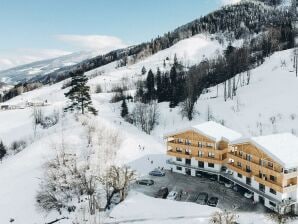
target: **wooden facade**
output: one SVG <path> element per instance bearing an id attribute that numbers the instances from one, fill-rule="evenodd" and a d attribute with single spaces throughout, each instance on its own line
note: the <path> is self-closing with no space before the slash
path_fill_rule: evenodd
<path id="1" fill-rule="evenodd" d="M 171 156 L 175 156 L 175 157 L 188 159 L 195 158 L 196 160 L 210 163 L 221 164 L 225 161 L 226 155 L 228 152 L 228 143 L 223 141 L 218 142 L 218 143 L 210 138 L 203 135 L 194 131 L 188 131 L 176 134 L 172 136 L 168 137 L 167 145 L 168 151 L 167 149 L 167 154 Z"/>
<path id="2" fill-rule="evenodd" d="M 253 179 L 260 184 L 272 189 L 277 192 L 284 193 L 290 192 L 296 190 L 297 186 L 297 179 L 298 175 L 296 169 L 294 172 L 286 173 L 282 165 L 275 161 L 261 149 L 248 142 L 244 143 L 231 145 L 227 141 L 221 140 L 217 142 L 213 139 L 204 135 L 205 134 L 198 133 L 192 130 L 182 132 L 167 136 L 167 154 L 174 157 L 187 159 L 189 160 L 193 158 L 196 160 L 211 163 L 223 165 L 232 170 L 248 178 Z"/>
<path id="3" fill-rule="evenodd" d="M 232 169 L 238 168 L 242 171 L 241 174 L 247 177 L 252 177 L 258 182 L 272 189 L 281 193 L 285 193 L 290 191 L 293 187 L 297 185 L 297 170 L 296 172 L 285 174 L 282 165 L 275 161 L 268 155 L 263 151 L 252 144 L 247 142 L 239 144 L 231 145 L 229 151 L 228 155 L 229 159 L 229 167 Z"/>

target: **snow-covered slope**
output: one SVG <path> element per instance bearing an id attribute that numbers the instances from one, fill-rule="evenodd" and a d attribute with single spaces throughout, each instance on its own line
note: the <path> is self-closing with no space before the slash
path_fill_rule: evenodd
<path id="1" fill-rule="evenodd" d="M 45 75 L 54 71 L 60 68 L 72 65 L 82 61 L 89 58 L 96 56 L 98 53 L 94 52 L 77 52 L 68 55 L 59 57 L 57 58 L 51 59 L 35 62 L 29 64 L 18 66 L 17 67 L 6 70 L 0 71 L 0 81 L 2 81 L 6 83 L 10 83 L 12 84 L 20 81 L 27 80 L 39 75 Z"/>
<path id="2" fill-rule="evenodd" d="M 118 162 L 131 164 L 140 174 L 144 174 L 154 167 L 165 165 L 165 149 L 162 137 L 164 133 L 200 123 L 207 120 L 207 110 L 211 111 L 213 120 L 224 121 L 225 125 L 245 135 L 256 135 L 287 131 L 295 134 L 298 130 L 298 103 L 297 99 L 298 91 L 298 80 L 292 71 L 291 50 L 276 53 L 265 61 L 263 65 L 251 71 L 251 80 L 249 85 L 238 87 L 237 95 L 233 100 L 223 101 L 223 86 L 220 84 L 218 97 L 214 98 L 217 94 L 217 87 L 210 88 L 208 93 L 202 95 L 196 105 L 196 110 L 199 112 L 191 122 L 181 118 L 179 108 L 169 109 L 167 103 L 159 104 L 160 117 L 159 124 L 149 136 L 125 121 L 120 117 L 120 103 L 113 104 L 109 102 L 113 93 L 106 93 L 92 94 L 93 101 L 99 112 L 97 120 L 118 129 L 124 137 L 124 141 L 118 153 Z M 28 145 L 23 151 L 16 155 L 4 159 L 0 166 L 0 223 L 8 223 L 10 218 L 14 218 L 16 224 L 42 223 L 46 221 L 55 219 L 54 215 L 47 217 L 35 208 L 35 193 L 38 189 L 39 181 L 42 176 L 43 164 L 53 155 L 51 144 L 61 137 L 61 124 L 39 132 L 38 136 L 34 136 L 32 125 L 32 108 L 18 110 L 6 111 L 0 111 L 0 138 L 6 144 L 10 144 L 13 140 L 28 139 Z M 98 69 L 88 72 L 89 76 L 101 70 L 103 74 L 89 80 L 89 84 L 93 87 L 100 83 L 105 91 L 114 84 L 121 84 L 125 80 L 132 83 L 140 78 L 139 74 L 142 67 L 167 70 L 172 62 L 175 54 L 187 64 L 199 63 L 204 57 L 208 58 L 221 52 L 223 47 L 209 38 L 199 35 L 179 42 L 174 46 L 135 64 L 115 69 L 117 62 L 109 64 Z M 65 90 L 61 90 L 62 82 L 50 86 L 46 86 L 24 94 L 10 100 L 8 104 L 20 104 L 26 101 L 48 101 L 50 105 L 44 109 L 49 112 L 55 108 L 62 108 L 66 101 L 63 94 Z M 77 147 L 83 139 L 82 134 L 84 130 L 69 114 L 63 126 L 65 136 Z M 133 208 L 138 201 L 143 200 L 149 205 L 160 205 L 155 199 L 149 199 L 139 195 L 131 195 L 127 202 L 115 210 L 114 215 L 121 219 L 123 215 L 119 210 Z M 154 158 L 155 164 L 145 163 L 148 157 Z M 180 207 L 185 205 L 168 202 L 171 207 Z M 163 61 L 169 56 L 166 67 L 163 67 Z M 129 103 L 129 109 L 133 107 L 133 103 Z M 197 211 L 198 216 L 204 214 Z M 180 215 L 190 213 L 186 211 Z M 69 219 L 63 222 L 68 223 Z M 157 207 L 162 211 L 162 207 Z M 150 218 L 147 213 L 146 218 Z"/>

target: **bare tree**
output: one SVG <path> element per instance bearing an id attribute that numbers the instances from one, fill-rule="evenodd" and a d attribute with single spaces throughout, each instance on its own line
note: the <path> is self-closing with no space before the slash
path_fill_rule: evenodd
<path id="1" fill-rule="evenodd" d="M 133 123 L 138 127 L 139 127 L 148 134 L 150 134 L 153 129 L 158 122 L 159 115 L 158 104 L 154 101 L 153 101 L 148 104 L 140 103 L 141 102 L 136 103 L 135 107 L 131 115 L 130 116 Z"/>
<path id="2" fill-rule="evenodd" d="M 286 214 L 282 214 L 274 212 L 271 212 L 267 214 L 268 219 L 277 224 L 284 224 L 288 223 L 291 219 L 291 217 L 290 216 Z"/>
<path id="3" fill-rule="evenodd" d="M 105 186 L 104 188 L 106 195 L 106 204 L 105 209 L 109 209 L 111 204 L 112 199 L 115 194 L 119 193 L 120 197 L 120 201 L 122 201 L 125 199 L 129 186 L 136 178 L 136 173 L 133 169 L 132 171 L 128 166 L 112 166 L 107 170 L 106 174 L 101 177 L 100 180 L 103 186 Z"/>
<path id="4" fill-rule="evenodd" d="M 238 217 L 235 213 L 231 211 L 226 211 L 226 210 L 222 212 L 215 212 L 211 217 L 209 221 L 210 224 L 232 224 L 236 223 L 236 221 Z"/>

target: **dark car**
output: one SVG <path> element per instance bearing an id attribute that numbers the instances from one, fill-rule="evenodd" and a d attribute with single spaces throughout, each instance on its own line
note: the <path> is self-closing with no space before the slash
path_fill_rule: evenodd
<path id="1" fill-rule="evenodd" d="M 150 172 L 149 171 L 149 175 L 154 176 L 165 176 L 165 172 L 161 170 L 155 169 L 157 170 L 154 170 Z"/>
<path id="2" fill-rule="evenodd" d="M 218 200 L 220 200 L 216 197 L 210 197 L 210 198 L 207 203 L 209 206 L 216 207 L 218 203 Z"/>
<path id="3" fill-rule="evenodd" d="M 143 179 L 141 180 L 137 180 L 136 183 L 140 185 L 144 185 L 149 186 L 154 184 L 154 181 L 149 179 Z"/>
<path id="4" fill-rule="evenodd" d="M 203 205 L 205 205 L 207 203 L 208 199 L 208 194 L 205 192 L 203 192 L 199 194 L 197 199 L 196 202 L 197 203 Z"/>
<path id="5" fill-rule="evenodd" d="M 167 196 L 169 192 L 167 187 L 163 187 L 158 190 L 158 191 L 155 195 L 156 198 L 163 198 L 163 199 L 167 198 Z"/>

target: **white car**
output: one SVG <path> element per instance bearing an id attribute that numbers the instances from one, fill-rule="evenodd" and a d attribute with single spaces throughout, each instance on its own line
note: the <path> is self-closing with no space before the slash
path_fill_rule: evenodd
<path id="1" fill-rule="evenodd" d="M 231 183 L 225 183 L 225 187 L 230 188 L 234 185 Z"/>
<path id="2" fill-rule="evenodd" d="M 253 197 L 253 193 L 251 192 L 246 192 L 244 195 L 245 197 L 249 199 Z"/>
<path id="3" fill-rule="evenodd" d="M 176 200 L 178 194 L 179 193 L 175 191 L 171 191 L 171 193 L 170 191 L 167 197 L 167 199 L 172 200 Z"/>

